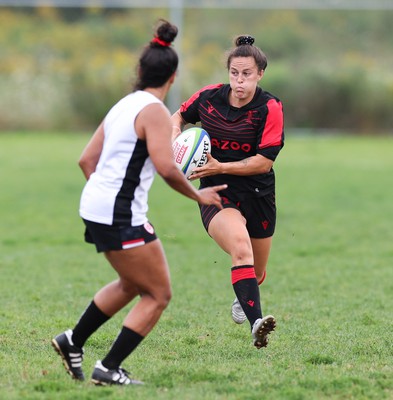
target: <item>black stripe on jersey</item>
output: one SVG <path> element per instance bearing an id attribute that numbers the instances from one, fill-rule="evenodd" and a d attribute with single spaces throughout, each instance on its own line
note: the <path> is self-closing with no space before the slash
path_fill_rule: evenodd
<path id="1" fill-rule="evenodd" d="M 122 185 L 116 197 L 114 206 L 113 225 L 131 225 L 132 212 L 131 211 L 131 204 L 134 198 L 136 189 L 140 183 L 140 175 L 148 155 L 146 142 L 138 139 L 136 143 L 130 159 Z"/>

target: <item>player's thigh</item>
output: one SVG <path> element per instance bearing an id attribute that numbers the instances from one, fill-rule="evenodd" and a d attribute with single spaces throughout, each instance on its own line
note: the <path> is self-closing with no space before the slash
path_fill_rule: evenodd
<path id="1" fill-rule="evenodd" d="M 167 289 L 170 287 L 170 277 L 168 264 L 166 258 L 161 242 L 157 239 L 142 246 L 124 250 L 116 251 L 110 251 L 105 253 L 106 257 L 118 274 L 120 279 L 136 287 L 141 291 L 147 291 L 156 290 L 160 288 Z"/>
<path id="2" fill-rule="evenodd" d="M 208 229 L 209 234 L 223 250 L 232 255 L 234 249 L 240 246 L 245 247 L 251 251 L 251 244 L 248 232 L 246 226 L 246 221 L 240 212 L 240 211 L 234 208 L 225 208 L 217 213 L 210 222 Z"/>

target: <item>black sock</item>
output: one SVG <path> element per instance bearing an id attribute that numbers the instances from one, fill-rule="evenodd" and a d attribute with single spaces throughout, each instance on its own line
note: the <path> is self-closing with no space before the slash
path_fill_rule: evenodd
<path id="1" fill-rule="evenodd" d="M 251 325 L 251 327 L 258 318 L 262 318 L 262 314 L 260 302 L 260 296 L 258 284 L 256 278 L 254 267 L 250 265 L 242 265 L 240 266 L 235 266 L 231 268 L 232 283 L 235 293 L 244 312 Z"/>
<path id="2" fill-rule="evenodd" d="M 109 352 L 106 356 L 102 361 L 102 365 L 106 368 L 111 369 L 115 369 L 119 368 L 124 359 L 128 357 L 131 354 L 144 338 L 144 337 L 140 335 L 134 331 L 124 326 L 123 326 L 117 338 L 114 342 Z"/>
<path id="3" fill-rule="evenodd" d="M 82 348 L 87 339 L 103 324 L 110 319 L 110 318 L 101 311 L 96 305 L 93 300 L 86 309 L 80 318 L 80 319 L 74 328 L 73 331 L 72 339 L 75 346 Z"/>

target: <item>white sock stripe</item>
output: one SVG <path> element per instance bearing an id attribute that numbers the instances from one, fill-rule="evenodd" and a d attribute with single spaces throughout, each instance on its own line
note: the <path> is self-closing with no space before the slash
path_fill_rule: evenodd
<path id="1" fill-rule="evenodd" d="M 80 366 L 82 365 L 81 362 L 76 363 L 72 362 L 71 361 L 71 366 L 74 368 L 82 367 Z"/>

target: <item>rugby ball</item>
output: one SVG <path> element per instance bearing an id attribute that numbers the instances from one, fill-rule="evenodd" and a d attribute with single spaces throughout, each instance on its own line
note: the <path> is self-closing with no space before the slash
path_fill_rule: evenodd
<path id="1" fill-rule="evenodd" d="M 204 129 L 197 127 L 193 127 L 182 132 L 174 141 L 172 145 L 174 154 L 174 160 L 179 169 L 185 174 L 186 178 L 190 177 L 194 168 L 203 166 L 207 161 L 207 153 L 210 153 L 211 149 L 211 144 L 209 135 Z"/>

